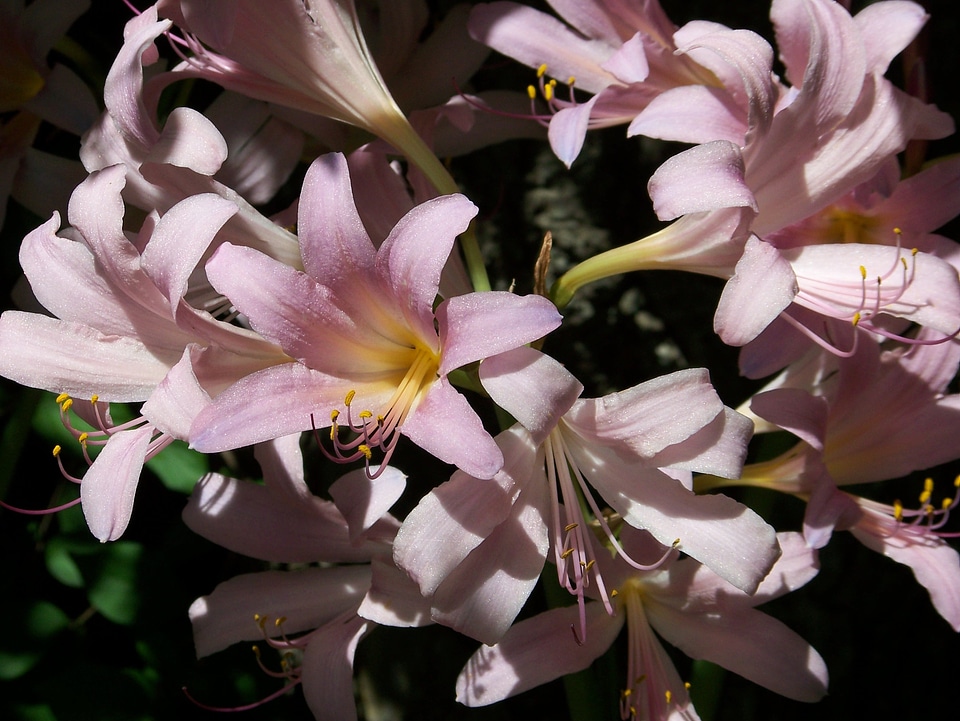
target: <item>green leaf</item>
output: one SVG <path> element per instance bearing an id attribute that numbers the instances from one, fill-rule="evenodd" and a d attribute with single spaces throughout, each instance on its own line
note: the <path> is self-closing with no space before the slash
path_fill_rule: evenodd
<path id="1" fill-rule="evenodd" d="M 173 491 L 187 494 L 191 493 L 197 481 L 210 470 L 207 456 L 191 449 L 183 441 L 176 441 L 154 458 L 147 462 L 147 467 L 158 476 L 165 487 Z"/>
<path id="2" fill-rule="evenodd" d="M 48 572 L 57 580 L 68 587 L 79 588 L 84 587 L 84 578 L 72 554 L 77 551 L 77 542 L 69 537 L 55 536 L 47 544 L 45 551 L 45 561 Z"/>
<path id="3" fill-rule="evenodd" d="M 38 662 L 53 643 L 56 636 L 69 625 L 69 620 L 65 613 L 54 604 L 44 601 L 36 601 L 26 605 L 16 604 L 16 608 L 4 610 L 6 616 L 17 619 L 17 623 L 9 624 L 4 643 L 4 648 L 0 649 L 0 679 L 11 680 L 20 677 L 32 668 Z"/>
<path id="4" fill-rule="evenodd" d="M 141 544 L 129 541 L 117 541 L 101 546 L 103 553 L 97 555 L 95 571 L 89 575 L 88 595 L 91 605 L 110 621 L 123 625 L 132 624 L 139 608 L 138 567 L 144 549 Z"/>

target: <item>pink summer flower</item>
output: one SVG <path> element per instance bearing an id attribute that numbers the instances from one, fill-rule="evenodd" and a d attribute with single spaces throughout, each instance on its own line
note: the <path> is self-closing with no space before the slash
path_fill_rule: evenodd
<path id="1" fill-rule="evenodd" d="M 698 718 L 686 688 L 657 635 L 693 658 L 710 660 L 780 694 L 800 701 L 815 702 L 826 693 L 827 671 L 823 659 L 807 642 L 780 622 L 753 608 L 805 585 L 819 571 L 815 552 L 808 548 L 797 533 L 778 534 L 783 554 L 753 595 L 747 595 L 692 559 L 677 559 L 675 554 L 653 571 L 639 571 L 598 544 L 596 555 L 606 577 L 615 589 L 615 613 L 610 614 L 601 602 L 587 604 L 588 634 L 584 644 L 577 644 L 568 629 L 576 620 L 577 607 L 556 608 L 514 625 L 497 645 L 480 648 L 466 664 L 457 681 L 457 701 L 472 707 L 491 704 L 588 666 L 612 645 L 626 625 L 628 656 L 627 680 L 620 697 L 621 718 L 651 721 L 691 721 Z M 632 556 L 654 558 L 664 552 L 646 533 L 625 527 L 621 540 Z"/>
<path id="2" fill-rule="evenodd" d="M 389 466 L 373 481 L 360 469 L 347 473 L 329 488 L 334 502 L 312 495 L 305 480 L 298 433 L 256 446 L 255 455 L 263 470 L 264 485 L 211 473 L 200 480 L 184 512 L 184 521 L 196 533 L 237 553 L 279 564 L 297 564 L 299 569 L 265 571 L 240 575 L 219 584 L 212 593 L 197 599 L 189 608 L 197 655 L 202 658 L 240 641 L 257 641 L 280 655 L 279 672 L 266 669 L 274 660 L 258 652 L 258 661 L 267 673 L 288 682 L 268 700 L 301 683 L 307 703 L 317 721 L 340 721 L 357 717 L 353 691 L 353 659 L 358 643 L 379 624 L 410 627 L 430 623 L 424 602 L 416 588 L 390 561 L 391 544 L 399 523 L 387 512 L 405 488 L 405 475 Z"/>
<path id="3" fill-rule="evenodd" d="M 594 499 L 594 490 L 626 524 L 649 531 L 658 541 L 695 557 L 745 592 L 754 591 L 779 554 L 773 529 L 746 507 L 723 495 L 697 496 L 689 490 L 691 470 L 738 476 L 752 425 L 723 405 L 702 369 L 680 371 L 601 398 L 579 399 L 583 387 L 556 361 L 530 348 L 521 348 L 487 359 L 481 365 L 481 381 L 495 402 L 520 421 L 496 437 L 505 459 L 503 470 L 490 482 L 459 472 L 425 497 L 406 519 L 395 542 L 395 561 L 415 579 L 425 595 L 431 596 L 434 619 L 486 643 L 494 643 L 513 621 L 541 572 L 550 548 L 560 584 L 577 597 L 582 611 L 586 591 L 591 588 L 610 604 L 589 537 L 594 523 L 613 539 L 607 518 Z M 509 568 L 500 570 L 505 553 L 510 555 Z"/>
<path id="4" fill-rule="evenodd" d="M 440 459 L 480 477 L 491 478 L 503 464 L 501 453 L 464 397 L 449 382 L 446 375 L 456 368 L 541 338 L 561 324 L 559 314 L 550 302 L 539 296 L 519 297 L 507 292 L 480 292 L 447 298 L 434 309 L 441 274 L 457 238 L 478 210 L 462 195 L 442 196 L 418 205 L 405 215 L 377 250 L 356 213 L 345 157 L 332 153 L 315 161 L 306 176 L 300 202 L 298 223 L 304 272 L 297 271 L 252 249 L 224 244 L 205 266 L 212 285 L 233 303 L 259 333 L 277 343 L 294 360 L 247 376 L 213 399 L 212 405 L 197 416 L 190 433 L 192 446 L 204 452 L 225 450 L 312 428 L 329 427 L 334 452 L 341 460 L 368 459 L 378 447 L 388 459 L 401 434 Z M 340 426 L 357 434 L 354 440 L 343 441 Z"/>
<path id="5" fill-rule="evenodd" d="M 143 462 L 171 442 L 185 426 L 182 416 L 192 413 L 176 384 L 165 383 L 190 347 L 213 347 L 233 360 L 220 377 L 285 360 L 281 351 L 252 332 L 220 321 L 188 305 L 183 299 L 194 271 L 217 231 L 237 210 L 235 205 L 214 194 L 196 195 L 177 203 L 161 216 L 152 214 L 135 237 L 123 231 L 124 209 L 121 193 L 126 180 L 123 166 L 113 166 L 91 174 L 72 194 L 68 212 L 72 227 L 61 230 L 59 213 L 24 238 L 19 259 L 36 298 L 52 315 L 9 310 L 0 317 L 0 374 L 19 383 L 60 393 L 62 410 L 72 409 L 92 426 L 92 433 L 75 432 L 85 449 L 103 446 L 86 473 L 80 488 L 83 509 L 92 533 L 102 541 L 119 538 L 128 523 Z M 115 428 L 106 409 L 106 402 L 147 402 L 136 421 Z M 149 405 L 159 390 L 181 402 L 175 418 L 164 408 Z M 67 396 L 95 401 L 74 404 Z"/>

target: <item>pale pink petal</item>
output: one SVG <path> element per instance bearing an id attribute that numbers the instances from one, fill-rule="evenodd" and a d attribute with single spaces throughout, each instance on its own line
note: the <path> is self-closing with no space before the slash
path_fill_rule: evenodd
<path id="1" fill-rule="evenodd" d="M 314 424 L 317 428 L 330 426 L 330 410 L 342 407 L 344 397 L 351 388 L 342 380 L 323 375 L 300 364 L 291 362 L 268 368 L 243 378 L 215 398 L 212 405 L 198 415 L 191 428 L 190 439 L 192 447 L 206 453 L 235 448 L 310 429 Z M 386 402 L 392 389 L 384 387 L 379 397 L 366 392 L 362 399 L 358 398 L 358 405 L 378 406 Z"/>
<path id="2" fill-rule="evenodd" d="M 126 337 L 102 334 L 82 324 L 62 321 L 42 315 L 7 310 L 0 318 L 0 374 L 23 385 L 69 394 L 79 398 L 90 398 L 93 394 L 115 402 L 143 401 L 148 397 L 176 360 L 159 358 L 139 341 Z"/>
<path id="3" fill-rule="evenodd" d="M 912 2 L 895 1 L 868 5 L 854 16 L 854 22 L 865 45 L 867 71 L 879 74 L 885 73 L 892 59 L 909 45 L 929 18 L 922 6 Z"/>
<path id="4" fill-rule="evenodd" d="M 587 631 L 583 644 L 578 646 L 571 628 L 579 624 L 579 609 L 575 606 L 553 609 L 514 625 L 497 645 L 481 647 L 469 660 L 457 680 L 457 701 L 471 707 L 486 706 L 565 675 L 584 669 L 609 648 L 619 633 L 624 621 L 623 614 L 610 617 L 601 603 L 591 603 L 586 606 Z"/>
<path id="5" fill-rule="evenodd" d="M 266 104 L 228 92 L 222 94 L 206 109 L 205 114 L 215 125 L 227 143 L 229 155 L 215 176 L 217 181 L 234 190 L 254 205 L 264 204 L 271 200 L 290 175 L 303 153 L 304 137 L 301 132 L 272 114 Z"/>
<path id="6" fill-rule="evenodd" d="M 688 143 L 704 143 L 712 141 L 725 140 L 740 146 L 744 145 L 747 128 L 747 120 L 745 112 L 731 103 L 729 98 L 721 89 L 700 85 L 686 85 L 667 90 L 653 98 L 628 126 L 627 137 L 642 135 L 649 137 Z"/>
<path id="7" fill-rule="evenodd" d="M 589 101 L 559 110 L 550 120 L 548 130 L 548 137 L 551 148 L 556 156 L 569 168 L 582 150 L 588 128 L 591 113 L 600 96 L 594 96 Z"/>
<path id="8" fill-rule="evenodd" d="M 483 427 L 481 420 L 465 398 L 444 378 L 438 378 L 399 428 L 400 432 L 416 444 L 442 461 L 452 464 L 476 478 L 487 479 L 493 478 L 503 465 L 503 457 L 492 437 Z"/>
<path id="9" fill-rule="evenodd" d="M 756 211 L 757 207 L 753 194 L 745 182 L 743 160 L 738 146 L 724 139 L 697 146 L 672 157 L 660 166 L 648 182 L 648 190 L 658 217 L 662 220 L 670 220 L 686 214 L 723 208 L 746 207 Z"/>
<path id="10" fill-rule="evenodd" d="M 584 388 L 564 366 L 550 357 L 526 346 L 522 346 L 513 350 L 485 359 L 480 367 L 481 383 L 494 402 L 509 413 L 531 433 L 535 443 L 540 444 L 579 397 Z"/>
<path id="11" fill-rule="evenodd" d="M 198 414 L 210 404 L 210 397 L 200 385 L 193 371 L 192 364 L 195 356 L 200 350 L 199 346 L 191 345 L 185 349 L 183 358 L 168 372 L 141 408 L 141 415 L 166 434 L 181 440 L 188 440 L 191 424 Z"/>
<path id="12" fill-rule="evenodd" d="M 353 661 L 357 645 L 370 628 L 369 622 L 354 616 L 341 623 L 330 623 L 311 634 L 310 641 L 304 653 L 302 665 L 302 673 L 304 696 L 316 721 L 354 721 L 357 717 L 353 688 Z"/>
<path id="13" fill-rule="evenodd" d="M 799 289 L 796 276 L 790 264 L 775 247 L 752 236 L 746 244 L 741 260 L 737 264 L 735 272 L 725 286 L 720 298 L 714 320 L 714 329 L 725 343 L 735 346 L 744 345 L 758 336 L 794 299 Z"/>
<path id="14" fill-rule="evenodd" d="M 780 554 L 774 529 L 752 510 L 728 497 L 720 494 L 696 495 L 676 480 L 653 468 L 644 468 L 620 459 L 614 449 L 588 445 L 578 440 L 567 444 L 579 469 L 607 503 L 631 525 L 648 531 L 663 544 L 669 546 L 679 541 L 679 549 L 702 563 L 735 586 L 748 593 L 753 593 Z"/>
<path id="15" fill-rule="evenodd" d="M 456 236 L 465 231 L 478 211 L 477 207 L 464 196 L 457 194 L 438 197 L 416 206 L 399 220 L 382 245 L 376 257 L 376 270 L 384 286 L 391 291 L 395 307 L 392 312 L 401 312 L 408 325 L 426 339 L 437 337 L 432 312 L 439 288 L 441 274 L 453 247 Z"/>
<path id="16" fill-rule="evenodd" d="M 329 288 L 319 284 L 311 277 L 252 249 L 224 243 L 206 264 L 207 275 L 214 288 L 228 297 L 237 308 L 247 316 L 251 326 L 265 338 L 280 345 L 287 354 L 312 368 L 343 377 L 353 377 L 360 373 L 377 373 L 409 354 L 409 349 L 382 335 L 364 318 L 352 318 L 343 308 L 340 298 Z"/>
<path id="17" fill-rule="evenodd" d="M 647 79 L 650 70 L 645 51 L 645 44 L 639 32 L 622 44 L 619 48 L 601 67 L 616 76 L 618 80 L 626 84 L 642 82 Z"/>
<path id="18" fill-rule="evenodd" d="M 672 471 L 686 470 L 712 474 L 726 478 L 738 478 L 741 474 L 749 440 L 753 434 L 754 428 L 752 421 L 731 409 L 725 407 L 717 417 L 687 439 L 665 449 L 652 459 L 652 463 L 663 468 L 668 468 Z"/>
<path id="19" fill-rule="evenodd" d="M 305 271 L 322 284 L 333 285 L 356 274 L 371 271 L 375 258 L 375 250 L 357 212 L 352 193 L 347 162 L 342 154 L 330 153 L 320 157 L 311 164 L 303 181 L 298 216 L 298 233 L 301 239 L 301 250 Z"/>
<path id="20" fill-rule="evenodd" d="M 350 529 L 350 540 L 354 541 L 383 517 L 400 497 L 406 486 L 406 475 L 396 468 L 387 466 L 376 479 L 370 479 L 367 469 L 363 468 L 348 472 L 332 484 L 329 489 L 330 495 L 339 510 L 343 515 Z M 380 469 L 371 465 L 369 473 L 375 473 Z"/>
<path id="21" fill-rule="evenodd" d="M 345 562 L 361 562 L 370 560 L 375 545 L 371 544 L 355 545 L 350 540 L 347 524 L 332 503 L 316 498 L 298 501 L 259 484 L 227 478 L 218 474 L 208 474 L 199 481 L 183 514 L 184 521 L 191 530 L 224 548 L 258 559 L 291 563 L 310 563 L 318 561 Z"/>
<path id="22" fill-rule="evenodd" d="M 751 410 L 762 418 L 792 433 L 815 449 L 822 451 L 827 425 L 828 408 L 825 399 L 813 396 L 809 392 L 796 388 L 781 388 L 755 395 L 750 402 Z"/>
<path id="23" fill-rule="evenodd" d="M 710 382 L 707 369 L 687 369 L 653 379 L 625 390 L 598 398 L 578 400 L 564 418 L 564 423 L 587 441 L 608 445 L 623 443 L 631 451 L 645 458 L 651 458 L 669 446 L 684 441 L 716 418 L 724 407 Z"/>
<path id="24" fill-rule="evenodd" d="M 397 627 L 419 627 L 431 624 L 429 599 L 425 599 L 414 582 L 392 563 L 376 557 L 371 563 L 372 577 L 369 590 L 360 605 L 357 612 L 359 616 L 382 625 Z"/>
<path id="25" fill-rule="evenodd" d="M 482 292 L 449 298 L 438 306 L 436 313 L 439 328 L 442 353 L 440 371 L 441 375 L 472 362 L 483 359 L 540 339 L 559 326 L 562 319 L 553 303 L 539 295 L 519 296 L 503 291 Z"/>
<path id="26" fill-rule="evenodd" d="M 186 292 L 190 277 L 216 234 L 227 220 L 237 212 L 237 206 L 213 193 L 187 197 L 163 214 L 141 256 L 141 267 L 166 297 L 170 304 L 171 317 L 175 316 L 177 307 Z"/>
<path id="27" fill-rule="evenodd" d="M 99 453 L 80 484 L 80 497 L 85 518 L 92 534 L 102 542 L 113 541 L 120 537 L 128 525 L 132 511 L 137 487 L 148 447 L 156 430 L 148 424 L 135 430 L 121 431 L 113 434 Z"/>
<path id="28" fill-rule="evenodd" d="M 549 514 L 548 484 L 531 479 L 519 496 L 508 517 L 492 531 L 446 579 L 435 592 L 432 601 L 432 616 L 434 620 L 486 644 L 497 643 L 514 621 L 539 579 L 550 544 L 546 519 Z"/>
<path id="29" fill-rule="evenodd" d="M 891 196 L 882 203 L 881 207 L 884 215 L 896 219 L 896 223 L 906 232 L 929 233 L 939 228 L 960 213 L 960 156 L 948 157 L 934 161 L 920 172 L 901 181 L 897 184 Z"/>
<path id="30" fill-rule="evenodd" d="M 644 608 L 650 623 L 663 638 L 694 659 L 706 659 L 786 697 L 801 701 L 812 702 L 820 700 L 826 693 L 828 675 L 826 665 L 821 657 L 807 642 L 781 622 L 759 611 L 748 609 L 711 614 L 687 613 L 651 599 L 644 602 Z"/>
<path id="31" fill-rule="evenodd" d="M 600 66 L 613 54 L 613 48 L 608 44 L 583 38 L 554 17 L 530 8 L 509 2 L 498 2 L 476 6 L 470 15 L 469 32 L 475 39 L 531 67 L 546 64 L 551 75 L 564 80 L 572 76 L 576 78 L 577 87 L 596 94 L 615 79 Z"/>
<path id="32" fill-rule="evenodd" d="M 455 472 L 451 479 L 424 496 L 419 503 L 407 516 L 397 535 L 394 545 L 394 560 L 418 583 L 423 595 L 431 595 L 443 581 L 509 514 L 519 492 L 525 482 L 538 483 L 534 468 L 538 455 L 536 445 L 527 432 L 517 425 L 498 435 L 496 440 L 504 456 L 504 468 L 490 480 L 475 479 L 462 471 Z M 538 481 L 543 482 L 546 477 L 541 473 Z"/>
<path id="33" fill-rule="evenodd" d="M 270 571 L 236 576 L 218 585 L 210 595 L 198 598 L 190 607 L 189 614 L 192 625 L 197 656 L 203 657 L 241 641 L 261 641 L 265 635 L 277 637 L 281 633 L 295 633 L 316 628 L 330 621 L 357 604 L 370 582 L 370 569 L 366 564 L 328 568 L 309 568 L 298 571 Z M 261 627 L 255 619 L 256 615 L 265 617 L 267 622 Z M 285 618 L 281 627 L 276 626 L 275 620 Z M 317 598 L 323 598 L 324 602 L 318 603 Z"/>
<path id="34" fill-rule="evenodd" d="M 911 568 L 917 581 L 929 592 L 934 607 L 955 631 L 960 632 L 960 555 L 946 542 L 932 533 L 924 533 L 922 526 L 915 530 L 907 526 L 901 526 L 893 519 L 868 511 L 872 523 L 859 525 L 850 529 L 854 536 L 869 548 Z"/>
<path id="35" fill-rule="evenodd" d="M 180 107 L 173 110 L 167 119 L 159 138 L 151 147 L 144 161 L 159 164 L 167 164 L 178 167 L 188 168 L 202 175 L 213 175 L 220 169 L 227 156 L 227 145 L 219 131 L 204 115 L 190 108 Z"/>
<path id="36" fill-rule="evenodd" d="M 303 456 L 300 446 L 301 434 L 297 433 L 257 444 L 254 449 L 254 455 L 262 471 L 265 485 L 272 491 L 287 494 L 291 500 L 302 502 L 313 503 L 315 499 L 306 482 L 304 472 Z"/>

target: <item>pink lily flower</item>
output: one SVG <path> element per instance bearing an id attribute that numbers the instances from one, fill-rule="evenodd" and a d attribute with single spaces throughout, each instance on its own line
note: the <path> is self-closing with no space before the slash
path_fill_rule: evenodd
<path id="1" fill-rule="evenodd" d="M 399 523 L 387 512 L 405 488 L 405 476 L 395 468 L 386 468 L 374 483 L 362 470 L 350 472 L 330 487 L 336 504 L 314 496 L 305 485 L 298 434 L 256 446 L 255 454 L 263 469 L 265 486 L 212 474 L 202 478 L 184 512 L 184 521 L 198 534 L 236 552 L 277 563 L 343 562 L 351 565 L 311 567 L 295 571 L 270 571 L 241 575 L 219 584 L 210 595 L 199 598 L 189 607 L 197 654 L 201 658 L 241 641 L 260 641 L 281 656 L 281 671 L 268 671 L 258 651 L 258 661 L 268 674 L 286 679 L 286 685 L 261 703 L 286 693 L 293 685 L 302 684 L 307 704 L 318 721 L 357 719 L 353 690 L 353 657 L 358 644 L 378 623 L 410 627 L 430 623 L 425 605 L 415 586 L 390 563 L 390 545 Z"/>
<path id="2" fill-rule="evenodd" d="M 464 667 L 457 681 L 457 700 L 470 707 L 488 705 L 564 675 L 586 668 L 609 648 L 626 625 L 628 637 L 628 677 L 620 698 L 621 718 L 654 721 L 698 719 L 687 690 L 657 635 L 693 658 L 709 660 L 784 696 L 806 702 L 818 701 L 827 691 L 827 669 L 820 655 L 795 632 L 753 607 L 803 586 L 818 573 L 818 559 L 797 534 L 778 535 L 783 554 L 753 595 L 748 595 L 692 559 L 676 560 L 675 554 L 654 571 L 638 571 L 602 547 L 597 548 L 598 563 L 616 590 L 616 613 L 611 616 L 600 602 L 587 605 L 588 639 L 580 646 L 568 631 L 578 615 L 575 607 L 556 608 L 514 625 L 497 645 L 479 649 Z M 621 540 L 633 556 L 662 554 L 647 535 L 626 527 Z"/>
<path id="3" fill-rule="evenodd" d="M 424 171 L 440 192 L 457 192 L 455 183 L 410 124 L 392 96 L 367 45 L 354 0 L 328 0 L 306 3 L 301 0 L 285 0 L 267 5 L 253 0 L 225 3 L 209 3 L 192 0 L 161 0 L 156 6 L 162 16 L 170 18 L 186 33 L 183 40 L 193 54 L 174 70 L 183 77 L 201 77 L 249 97 L 348 123 L 387 141 Z M 396 3 L 395 11 L 407 9 L 404 3 Z M 413 20 L 405 13 L 398 12 L 405 22 Z"/>
<path id="4" fill-rule="evenodd" d="M 946 392 L 960 365 L 960 343 L 919 344 L 882 353 L 875 343 L 863 341 L 851 357 L 835 359 L 831 365 L 839 370 L 824 374 L 821 387 L 803 387 L 804 373 L 753 397 L 751 410 L 766 422 L 796 435 L 802 441 L 778 458 L 745 466 L 740 480 L 732 481 L 699 476 L 696 485 L 701 489 L 739 485 L 760 486 L 799 496 L 808 502 L 803 531 L 808 543 L 819 548 L 827 544 L 834 529 L 849 530 L 866 546 L 912 568 L 918 581 L 929 591 L 935 607 L 954 628 L 960 629 L 960 559 L 944 540 L 941 530 L 958 499 L 948 499 L 938 507 L 931 503 L 932 486 L 924 489 L 918 512 L 885 505 L 837 489 L 845 486 L 891 479 L 954 460 L 959 455 L 954 440 L 960 431 L 960 396 Z M 918 340 L 927 340 L 932 333 L 922 330 Z"/>
<path id="5" fill-rule="evenodd" d="M 604 0 L 582 2 L 551 0 L 550 5 L 569 25 L 548 14 L 513 2 L 497 2 L 475 6 L 468 26 L 473 37 L 500 52 L 538 70 L 540 91 L 549 109 L 549 139 L 556 156 L 569 167 L 578 156 L 588 129 L 631 123 L 661 92 L 678 87 L 701 86 L 710 104 L 697 103 L 706 116 L 716 111 L 722 116 L 743 114 L 732 96 L 723 90 L 724 80 L 736 81 L 736 75 L 712 58 L 679 51 L 678 47 L 707 32 L 734 32 L 714 23 L 694 22 L 678 30 L 656 0 L 645 0 L 641 4 Z M 569 86 L 570 98 L 559 97 L 556 80 L 544 81 L 546 72 Z M 574 88 L 594 95 L 588 102 L 578 103 L 574 97 Z M 631 126 L 629 135 L 636 134 Z"/>
<path id="6" fill-rule="evenodd" d="M 143 210 L 164 212 L 182 199 L 204 193 L 215 193 L 240 208 L 218 233 L 218 239 L 256 247 L 287 263 L 299 264 L 297 238 L 256 211 L 250 203 L 267 201 L 287 178 L 302 152 L 303 137 L 298 131 L 270 116 L 264 104 L 225 94 L 208 109 L 210 118 L 188 107 L 174 108 L 161 128 L 157 118 L 160 93 L 178 76 L 163 72 L 144 84 L 144 68 L 157 60 L 156 39 L 171 28 L 171 21 L 158 21 L 155 8 L 150 8 L 126 24 L 125 41 L 107 76 L 104 92 L 105 111 L 83 139 L 80 156 L 89 172 L 122 163 L 128 169 L 123 199 Z M 220 122 L 228 141 L 211 120 Z"/>
<path id="7" fill-rule="evenodd" d="M 24 238 L 20 253 L 20 262 L 38 300 L 54 316 L 7 310 L 0 319 L 0 374 L 22 384 L 63 394 L 60 400 L 64 414 L 74 405 L 69 396 L 94 399 L 91 408 L 82 402 L 72 409 L 93 426 L 93 432 L 74 431 L 84 448 L 102 446 L 84 477 L 80 490 L 84 513 L 93 534 L 102 541 L 118 539 L 128 523 L 143 462 L 181 435 L 183 406 L 174 417 L 158 408 L 124 426 L 114 427 L 104 402 L 137 402 L 151 399 L 190 346 L 216 346 L 235 361 L 220 375 L 246 371 L 286 359 L 278 349 L 251 332 L 219 321 L 183 301 L 190 276 L 217 231 L 236 211 L 236 206 L 215 195 L 199 195 L 183 201 L 161 216 L 151 215 L 133 240 L 122 229 L 124 208 L 121 196 L 125 174 L 122 165 L 95 172 L 75 190 L 68 209 L 72 227 L 59 233 L 59 214 Z M 177 395 L 175 387 L 164 391 Z"/>
<path id="8" fill-rule="evenodd" d="M 737 476 L 752 427 L 744 419 L 723 406 L 702 370 L 681 371 L 599 399 L 578 399 L 582 386 L 557 362 L 531 349 L 519 348 L 481 363 L 481 382 L 494 400 L 520 422 L 496 437 L 505 459 L 503 470 L 490 483 L 461 472 L 426 496 L 406 519 L 395 542 L 395 559 L 433 600 L 433 619 L 487 643 L 494 643 L 508 628 L 537 580 L 550 546 L 561 585 L 578 597 L 583 630 L 585 594 L 593 585 L 612 611 L 589 536 L 596 523 L 617 546 L 608 516 L 593 499 L 594 488 L 625 523 L 649 531 L 659 542 L 685 551 L 749 594 L 755 590 L 779 554 L 773 529 L 749 509 L 723 495 L 698 496 L 689 491 L 691 469 Z M 512 558 L 508 570 L 500 570 L 505 552 Z"/>
<path id="9" fill-rule="evenodd" d="M 416 207 L 404 216 L 377 250 L 356 213 L 345 157 L 333 153 L 315 161 L 305 179 L 299 207 L 299 228 L 304 272 L 299 272 L 252 249 L 224 244 L 205 266 L 210 282 L 248 318 L 252 327 L 297 359 L 245 377 L 212 400 L 212 405 L 198 415 L 191 429 L 191 444 L 204 453 L 233 448 L 312 428 L 331 427 L 332 455 L 342 461 L 370 458 L 373 450 L 383 450 L 387 461 L 401 434 L 437 457 L 481 478 L 492 478 L 503 464 L 501 453 L 466 400 L 446 379 L 451 370 L 543 337 L 561 323 L 553 304 L 539 296 L 519 297 L 507 292 L 472 293 L 446 299 L 434 310 L 441 275 L 457 234 L 465 230 L 477 208 L 461 195 L 438 197 Z M 342 424 L 357 437 L 347 442 L 339 436 Z"/>

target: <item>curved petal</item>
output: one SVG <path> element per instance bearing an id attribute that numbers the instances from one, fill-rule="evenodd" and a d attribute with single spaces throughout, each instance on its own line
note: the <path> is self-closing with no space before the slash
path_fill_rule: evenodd
<path id="1" fill-rule="evenodd" d="M 298 633 L 323 625 L 356 605 L 370 583 L 370 570 L 368 566 L 357 565 L 326 568 L 310 568 L 292 572 L 275 571 L 238 575 L 218 585 L 211 594 L 197 599 L 189 609 L 197 656 L 201 658 L 241 641 L 263 640 L 264 634 L 277 637 L 282 633 Z M 262 626 L 255 621 L 258 615 L 267 619 Z M 284 617 L 283 625 L 277 626 L 274 621 Z M 325 603 L 317 603 L 317 597 L 322 597 Z"/>
<path id="2" fill-rule="evenodd" d="M 528 482 L 538 483 L 533 473 L 538 451 L 528 433 L 517 425 L 497 435 L 496 441 L 505 458 L 503 469 L 488 481 L 471 477 L 462 471 L 455 472 L 451 479 L 424 496 L 406 518 L 394 542 L 394 559 L 418 584 L 423 595 L 431 595 L 449 574 L 507 518 L 521 488 Z M 545 478 L 541 472 L 539 481 L 545 485 Z"/>
<path id="3" fill-rule="evenodd" d="M 503 465 L 503 457 L 493 438 L 483 427 L 481 420 L 465 398 L 444 378 L 439 378 L 431 385 L 430 389 L 400 426 L 400 432 L 416 444 L 442 461 L 452 464 L 476 478 L 487 479 L 493 478 Z"/>
<path id="4" fill-rule="evenodd" d="M 463 195 L 455 194 L 434 198 L 414 207 L 398 221 L 377 253 L 376 270 L 383 285 L 392 292 L 391 301 L 396 304 L 394 312 L 399 310 L 421 338 L 430 339 L 435 338 L 433 307 L 437 297 L 441 274 L 453 247 L 457 235 L 465 231 L 479 209 Z"/>
<path id="5" fill-rule="evenodd" d="M 370 628 L 370 623 L 359 617 L 355 617 L 340 623 L 330 623 L 312 634 L 303 656 L 302 673 L 304 696 L 311 711 L 317 721 L 354 721 L 357 717 L 353 689 L 353 662 L 357 644 Z"/>
<path id="6" fill-rule="evenodd" d="M 575 606 L 553 609 L 514 625 L 496 646 L 480 648 L 469 660 L 457 679 L 457 701 L 472 708 L 491 704 L 570 673 L 583 670 L 608 649 L 619 633 L 624 621 L 624 615 L 609 616 L 602 603 L 588 603 L 586 607 L 586 636 L 582 645 L 578 645 L 569 628 L 579 623 L 579 608 Z"/>
<path id="7" fill-rule="evenodd" d="M 809 702 L 819 701 L 826 693 L 828 675 L 825 662 L 809 644 L 780 621 L 753 609 L 741 609 L 734 613 L 687 613 L 646 599 L 643 607 L 651 624 L 663 638 L 692 658 L 709 660 L 773 691 L 792 699 Z"/>
<path id="8" fill-rule="evenodd" d="M 149 423 L 135 430 L 117 432 L 112 435 L 84 476 L 80 489 L 81 503 L 86 521 L 93 535 L 103 542 L 115 540 L 120 537 L 128 525 L 141 472 L 149 444 L 156 429 Z"/>
<path id="9" fill-rule="evenodd" d="M 367 469 L 363 468 L 348 472 L 332 484 L 329 489 L 330 495 L 339 510 L 343 515 L 350 529 L 350 540 L 355 541 L 385 515 L 400 497 L 406 486 L 406 475 L 397 468 L 387 466 L 376 479 L 370 479 Z M 378 468 L 370 467 L 370 473 L 377 472 Z"/>
<path id="10" fill-rule="evenodd" d="M 307 563 L 319 561 L 344 562 L 361 562 L 369 560 L 376 546 L 370 544 L 356 545 L 351 542 L 346 522 L 332 503 L 315 498 L 296 501 L 265 486 L 209 473 L 199 481 L 183 513 L 184 522 L 192 530 L 207 539 L 230 550 L 258 559 L 291 563 Z"/>
<path id="11" fill-rule="evenodd" d="M 513 350 L 485 359 L 481 365 L 479 374 L 482 385 L 494 402 L 513 416 L 532 434 L 535 443 L 540 444 L 575 402 L 583 390 L 582 384 L 561 364 L 552 358 L 529 347 L 522 346 Z"/>
<path id="12" fill-rule="evenodd" d="M 793 301 L 799 290 L 797 278 L 790 264 L 775 247 L 751 235 L 745 246 L 743 255 L 737 264 L 734 274 L 726 284 L 720 298 L 714 320 L 714 330 L 726 344 L 736 346 L 742 346 L 754 339 Z"/>
<path id="13" fill-rule="evenodd" d="M 469 294 L 448 299 L 437 308 L 436 315 L 439 327 L 442 354 L 439 372 L 441 376 L 469 363 L 510 350 L 542 338 L 560 325 L 562 318 L 553 303 L 539 295 L 518 296 L 503 290 Z"/>

